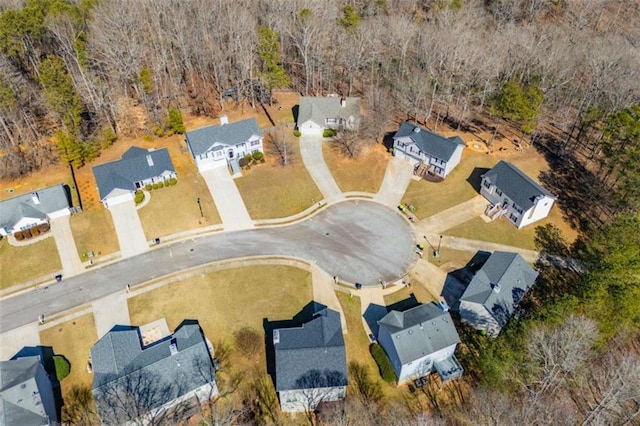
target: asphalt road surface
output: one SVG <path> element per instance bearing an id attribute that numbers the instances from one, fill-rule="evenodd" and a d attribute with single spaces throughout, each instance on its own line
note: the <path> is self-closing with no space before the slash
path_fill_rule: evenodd
<path id="1" fill-rule="evenodd" d="M 104 266 L 50 285 L 0 300 L 0 333 L 34 322 L 40 314 L 51 315 L 56 314 L 124 289 L 127 284 L 134 285 L 178 271 L 218 261 L 250 256 L 293 256 L 315 263 L 331 275 L 337 275 L 341 280 L 371 286 L 380 284 L 380 280 L 393 281 L 404 275 L 414 259 L 415 243 L 411 228 L 399 214 L 384 206 L 370 201 L 354 200 L 333 205 L 311 218 L 295 225 L 207 235 L 158 247 L 148 252 Z M 255 294 L 261 294 L 258 286 Z"/>

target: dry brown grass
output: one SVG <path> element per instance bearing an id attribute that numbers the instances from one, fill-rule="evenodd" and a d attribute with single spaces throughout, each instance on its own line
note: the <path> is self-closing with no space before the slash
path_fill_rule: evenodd
<path id="1" fill-rule="evenodd" d="M 53 279 L 53 274 L 62 268 L 54 238 L 51 236 L 45 239 L 29 245 L 20 247 L 10 246 L 6 238 L 0 239 L 0 289 L 2 289 L 34 279 L 49 275 Z"/>
<path id="2" fill-rule="evenodd" d="M 422 285 L 417 284 L 410 287 L 405 287 L 391 294 L 384 296 L 384 300 L 387 307 L 393 304 L 406 300 L 410 298 L 415 298 L 418 303 L 428 303 L 434 300 L 430 292 Z"/>
<path id="3" fill-rule="evenodd" d="M 359 157 L 355 158 L 348 158 L 329 142 L 323 143 L 323 155 L 326 163 L 341 191 L 345 192 L 354 191 L 361 191 L 373 193 L 377 193 L 381 185 L 390 156 L 386 151 L 382 144 L 377 144 L 367 147 Z"/>
<path id="4" fill-rule="evenodd" d="M 70 223 L 74 238 L 81 260 L 88 260 L 86 253 L 93 250 L 95 256 L 103 256 L 115 252 L 119 250 L 119 245 L 112 218 L 110 212 L 105 208 L 95 208 L 97 209 L 86 210 L 81 213 L 71 216 Z"/>

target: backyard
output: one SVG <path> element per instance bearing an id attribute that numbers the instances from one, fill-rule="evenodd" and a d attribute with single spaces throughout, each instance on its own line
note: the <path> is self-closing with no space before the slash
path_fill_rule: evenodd
<path id="1" fill-rule="evenodd" d="M 62 269 L 60 258 L 59 258 L 54 238 L 50 237 L 30 245 L 17 247 L 10 245 L 6 238 L 0 239 L 0 289 L 4 289 L 17 284 L 23 283 L 30 280 L 48 276 L 52 279 L 54 274 Z"/>
<path id="2" fill-rule="evenodd" d="M 367 147 L 359 157 L 355 158 L 349 158 L 346 156 L 329 141 L 325 141 L 322 146 L 324 159 L 329 169 L 341 191 L 345 192 L 356 191 L 360 191 L 372 193 L 377 193 L 383 180 L 387 164 L 391 155 L 387 152 L 382 144 L 377 144 Z"/>

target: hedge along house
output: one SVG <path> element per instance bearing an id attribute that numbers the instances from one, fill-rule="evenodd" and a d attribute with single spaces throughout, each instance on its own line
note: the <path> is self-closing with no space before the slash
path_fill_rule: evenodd
<path id="1" fill-rule="evenodd" d="M 484 212 L 489 219 L 494 220 L 504 215 L 518 228 L 531 224 L 548 216 L 554 202 L 557 198 L 533 180 L 514 165 L 505 161 L 501 161 L 490 170 L 481 176 L 481 182 L 480 193 L 491 203 Z"/>
<path id="2" fill-rule="evenodd" d="M 63 183 L 46 188 L 37 190 L 30 193 L 20 195 L 6 200 L 0 201 L 0 235 L 5 236 L 43 224 L 48 223 L 51 219 L 71 215 L 71 209 L 70 195 L 67 187 Z"/>
<path id="3" fill-rule="evenodd" d="M 163 183 L 177 176 L 176 172 L 168 152 L 166 148 L 148 150 L 137 147 L 131 147 L 122 156 L 121 160 L 103 164 L 93 167 L 93 173 L 97 184 L 100 201 L 107 207 L 134 199 L 134 195 L 137 190 L 142 189 L 148 184 Z"/>
<path id="4" fill-rule="evenodd" d="M 300 98 L 297 121 L 297 129 L 304 135 L 322 135 L 325 129 L 339 130 L 357 127 L 360 115 L 360 99 L 357 97 L 341 97 L 336 96 L 320 97 L 308 97 L 302 96 Z"/>
<path id="5" fill-rule="evenodd" d="M 394 155 L 407 160 L 415 165 L 415 173 L 421 176 L 427 174 L 444 179 L 461 161 L 463 149 L 467 144 L 458 136 L 447 138 L 407 122 L 403 122 L 393 137 L 394 145 Z"/>
<path id="6" fill-rule="evenodd" d="M 463 371 L 454 354 L 456 347 L 460 340 L 451 317 L 445 304 L 438 304 L 431 303 L 420 305 L 403 312 L 393 310 L 377 322 L 379 326 L 378 340 L 391 362 L 399 384 L 422 378 L 436 371 L 444 382 L 455 379 L 461 376 Z"/>
<path id="7" fill-rule="evenodd" d="M 186 142 L 189 150 L 200 172 L 219 167 L 229 167 L 234 174 L 240 172 L 239 159 L 255 152 L 263 152 L 263 140 L 262 133 L 258 126 L 255 117 L 229 124 L 227 116 L 223 115 L 220 119 L 220 125 L 203 127 L 186 133 Z"/>
<path id="8" fill-rule="evenodd" d="M 505 325 L 526 293 L 534 284 L 539 273 L 535 270 L 517 253 L 495 251 L 487 260 L 481 268 L 477 271 L 460 299 L 459 312 L 462 320 L 479 330 L 483 330 L 493 337 L 497 336 Z"/>
<path id="9" fill-rule="evenodd" d="M 313 319 L 300 327 L 275 329 L 272 334 L 275 353 L 275 387 L 279 397 L 282 411 L 291 412 L 313 411 L 320 403 L 344 399 L 347 385 L 347 370 L 345 346 L 339 312 L 326 308 L 315 314 Z"/>

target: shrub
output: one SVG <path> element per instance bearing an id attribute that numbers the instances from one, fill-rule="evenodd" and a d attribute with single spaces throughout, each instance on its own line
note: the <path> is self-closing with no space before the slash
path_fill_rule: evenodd
<path id="1" fill-rule="evenodd" d="M 113 144 L 117 139 L 117 135 L 110 127 L 106 126 L 101 129 L 99 134 L 99 138 L 98 140 L 100 144 L 101 148 L 106 148 Z"/>
<path id="2" fill-rule="evenodd" d="M 158 137 L 162 137 L 165 136 L 165 128 L 162 126 L 153 126 L 152 129 L 153 133 Z"/>
<path id="3" fill-rule="evenodd" d="M 165 185 L 164 181 L 160 181 L 159 183 L 158 181 L 158 186 L 159 188 L 163 188 Z"/>
<path id="4" fill-rule="evenodd" d="M 262 346 L 264 340 L 258 331 L 251 327 L 245 326 L 234 332 L 234 339 L 236 350 L 246 357 L 250 358 L 258 354 Z"/>
<path id="5" fill-rule="evenodd" d="M 175 178 L 171 178 L 165 183 L 169 186 L 173 186 L 177 184 L 177 179 Z"/>
<path id="6" fill-rule="evenodd" d="M 260 161 L 260 163 L 265 163 L 265 159 L 263 158 L 261 158 Z"/>
<path id="7" fill-rule="evenodd" d="M 145 197 L 144 192 L 139 190 L 135 192 L 134 200 L 136 204 L 139 204 L 143 202 Z"/>
<path id="8" fill-rule="evenodd" d="M 55 367 L 56 377 L 59 382 L 68 376 L 70 372 L 70 364 L 68 360 L 64 356 L 60 355 L 53 355 L 53 359 Z"/>
<path id="9" fill-rule="evenodd" d="M 334 137 L 336 135 L 336 131 L 331 129 L 325 129 L 323 132 L 323 137 L 326 138 Z"/>
<path id="10" fill-rule="evenodd" d="M 294 130 L 294 132 L 293 133 L 295 137 L 299 137 L 301 136 L 301 132 L 298 130 Z"/>
<path id="11" fill-rule="evenodd" d="M 14 233 L 14 237 L 15 237 L 17 241 L 21 241 L 24 240 L 24 236 L 21 231 L 19 231 Z"/>
<path id="12" fill-rule="evenodd" d="M 253 157 L 249 154 L 246 154 L 245 156 L 239 159 L 239 163 L 240 167 L 250 166 L 251 165 L 253 161 Z"/>
<path id="13" fill-rule="evenodd" d="M 30 230 L 28 229 L 24 230 L 23 229 L 22 233 L 25 239 L 30 239 L 32 236 L 32 234 Z"/>
<path id="14" fill-rule="evenodd" d="M 44 223 L 37 226 L 37 227 L 41 233 L 44 233 L 49 231 L 50 230 L 50 226 L 48 223 Z"/>
<path id="15" fill-rule="evenodd" d="M 387 356 L 382 347 L 378 344 L 370 344 L 370 351 L 375 361 L 378 366 L 380 374 L 384 381 L 390 384 L 394 384 L 396 380 L 396 376 L 390 361 Z"/>
<path id="16" fill-rule="evenodd" d="M 257 161 L 261 161 L 264 160 L 264 155 L 263 153 L 259 151 L 256 151 L 252 153 L 252 156 L 253 160 Z"/>
<path id="17" fill-rule="evenodd" d="M 159 187 L 158 183 L 154 183 L 152 186 L 154 190 L 159 189 Z"/>
<path id="18" fill-rule="evenodd" d="M 40 235 L 40 229 L 39 231 L 38 227 L 32 227 L 31 229 L 30 227 L 30 231 L 34 237 Z"/>
<path id="19" fill-rule="evenodd" d="M 183 134 L 186 130 L 185 126 L 183 122 L 183 118 L 180 109 L 170 108 L 169 107 L 168 112 L 167 125 L 174 133 Z"/>
<path id="20" fill-rule="evenodd" d="M 145 190 L 150 191 L 153 189 L 153 185 L 151 184 L 146 184 L 145 186 Z"/>
<path id="21" fill-rule="evenodd" d="M 147 134 L 143 136 L 143 140 L 147 142 L 149 142 L 153 141 L 154 138 L 153 135 L 149 134 Z"/>

